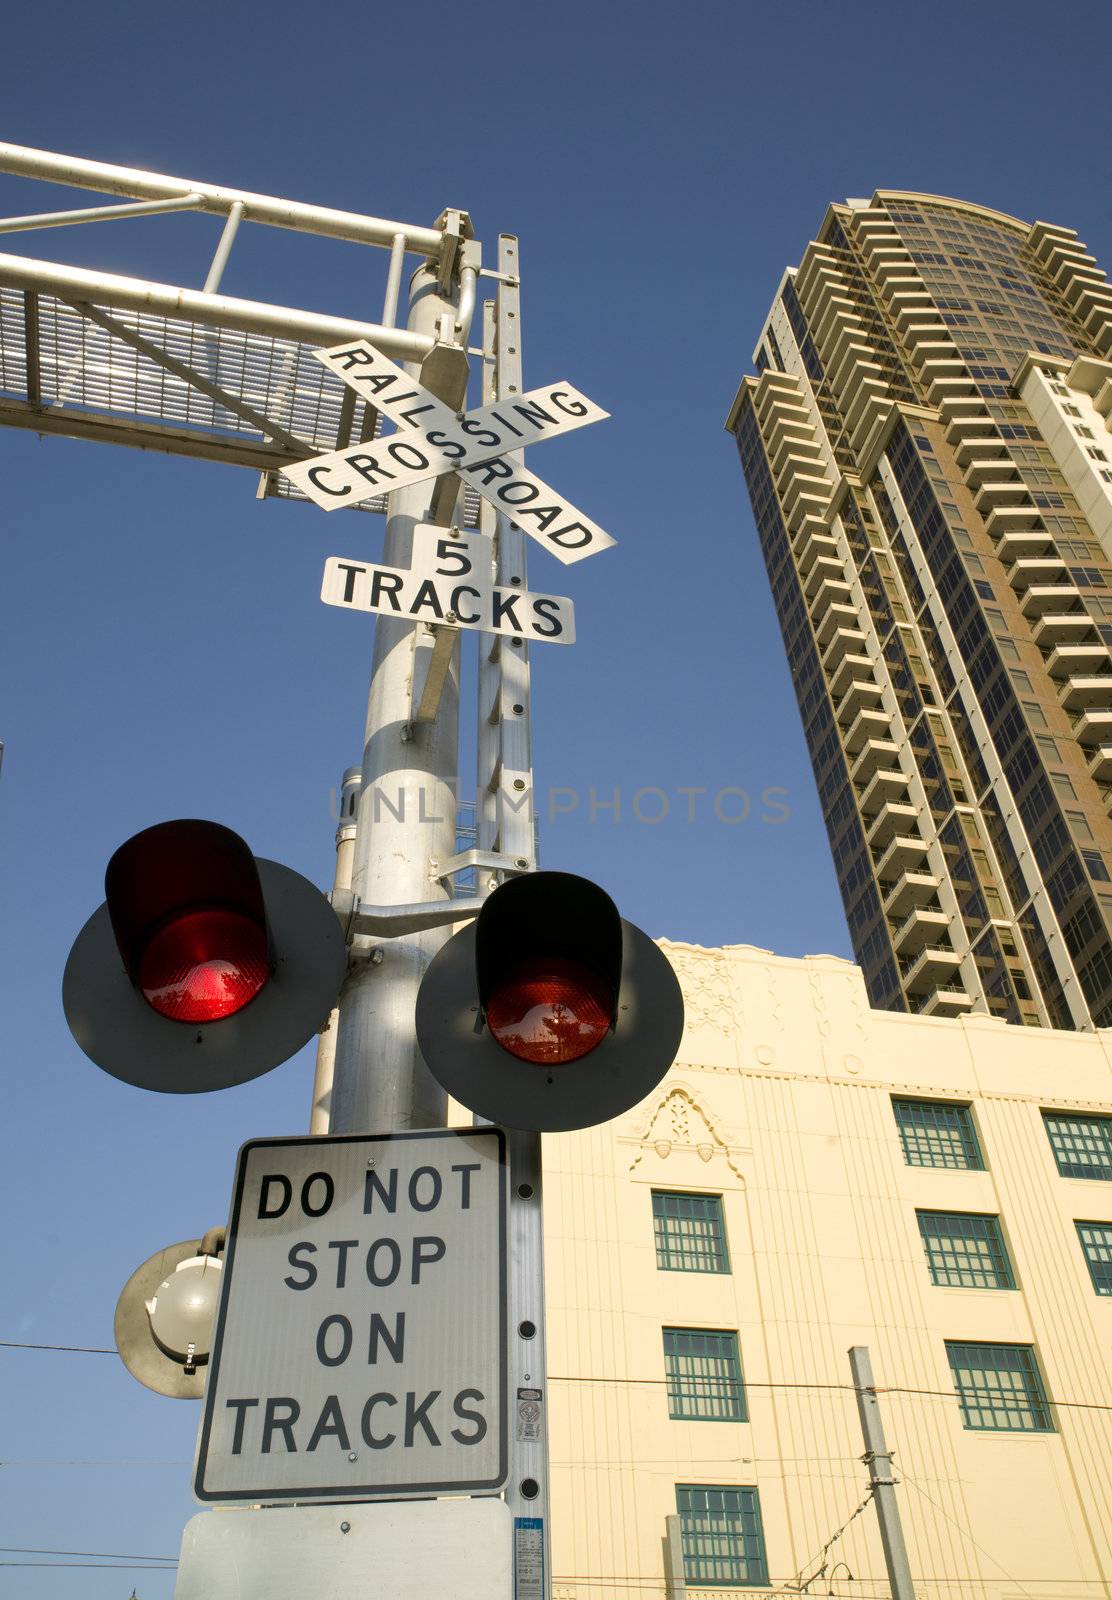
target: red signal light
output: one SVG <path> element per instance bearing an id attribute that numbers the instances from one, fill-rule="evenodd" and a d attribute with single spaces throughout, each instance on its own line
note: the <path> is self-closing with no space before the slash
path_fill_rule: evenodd
<path id="1" fill-rule="evenodd" d="M 137 984 L 149 1005 L 162 1016 L 185 1023 L 207 1023 L 233 1015 L 250 1003 L 270 979 L 266 929 L 242 913 L 219 906 L 188 909 L 157 930 L 146 945 L 138 963 Z"/>
<path id="2" fill-rule="evenodd" d="M 492 989 L 486 1004 L 486 1022 L 492 1036 L 506 1052 L 524 1061 L 557 1065 L 577 1060 L 599 1046 L 614 1022 L 610 988 L 598 975 L 580 963 L 566 958 L 536 957 L 518 964 Z"/>

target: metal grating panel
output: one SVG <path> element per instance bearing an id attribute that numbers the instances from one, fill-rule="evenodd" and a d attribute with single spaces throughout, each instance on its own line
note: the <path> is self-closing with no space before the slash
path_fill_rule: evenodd
<path id="1" fill-rule="evenodd" d="M 86 436 L 261 468 L 268 473 L 267 495 L 289 499 L 304 499 L 278 469 L 290 452 L 270 439 L 262 429 L 56 297 L 0 287 L 0 422 L 40 431 Z M 269 335 L 216 327 L 154 313 L 112 309 L 106 315 L 305 443 L 309 452 L 332 450 L 373 434 L 362 401 L 344 415 L 345 386 L 313 357 L 313 345 Z M 464 496 L 463 525 L 477 527 L 479 497 L 469 489 Z M 352 509 L 385 512 L 385 497 L 379 496 Z"/>

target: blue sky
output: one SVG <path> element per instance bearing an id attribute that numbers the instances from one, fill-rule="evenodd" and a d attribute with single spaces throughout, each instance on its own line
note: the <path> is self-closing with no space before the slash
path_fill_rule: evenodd
<path id="1" fill-rule="evenodd" d="M 797 261 L 830 201 L 891 186 L 948 194 L 1075 227 L 1106 266 L 1112 262 L 1112 189 L 1104 128 L 1112 21 L 1108 6 L 954 5 L 641 3 L 390 7 L 338 0 L 320 8 L 193 3 L 187 15 L 123 0 L 110 11 L 45 0 L 7 16 L 3 137 L 14 142 L 428 224 L 446 205 L 468 209 L 484 242 L 507 230 L 521 237 L 526 385 L 568 378 L 613 416 L 533 453 L 531 464 L 619 539 L 618 548 L 568 570 L 537 554 L 531 584 L 575 598 L 579 641 L 572 650 L 534 649 L 536 779 L 542 802 L 541 862 L 596 877 L 649 933 L 706 944 L 755 943 L 788 954 L 850 951 L 789 679 L 725 415 L 784 265 Z M 105 860 L 132 831 L 174 815 L 212 816 L 326 886 L 333 862 L 330 793 L 359 753 L 371 624 L 318 603 L 325 555 L 378 553 L 381 522 L 256 500 L 252 473 L 7 430 L 0 435 L 4 520 L 0 814 L 0 894 L 4 906 L 5 1254 L 0 1339 L 106 1347 L 119 1288 L 147 1255 L 224 1219 L 237 1146 L 249 1138 L 307 1126 L 312 1053 L 224 1095 L 170 1100 L 127 1088 L 93 1069 L 65 1032 L 58 992 L 70 940 L 101 898 Z M 196 1408 L 147 1394 L 109 1357 L 3 1349 L 0 1545 L 173 1556 L 187 1516 Z M 376 319 L 385 261 L 358 248 L 246 227 L 225 278 L 226 293 Z M 219 229 L 213 219 L 167 217 L 9 238 L 3 249 L 199 287 Z M 173 1586 L 167 1573 L 0 1567 L 0 1597 L 165 1600 Z M 0 176 L 3 215 L 96 202 Z M 653 826 L 630 815 L 636 790 L 664 789 L 671 814 Z M 727 788 L 750 796 L 745 822 L 718 821 L 712 798 Z M 577 810 L 544 818 L 549 789 L 577 794 Z M 619 789 L 623 813 L 589 810 Z"/>

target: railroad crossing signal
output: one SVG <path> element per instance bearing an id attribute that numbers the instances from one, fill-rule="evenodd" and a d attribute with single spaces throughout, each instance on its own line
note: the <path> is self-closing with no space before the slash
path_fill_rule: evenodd
<path id="1" fill-rule="evenodd" d="M 135 1086 L 172 1093 L 192 1093 L 225 1088 L 259 1076 L 288 1059 L 324 1025 L 346 971 L 346 944 L 339 920 L 321 891 L 288 867 L 254 856 L 241 837 L 215 822 L 185 819 L 154 826 L 126 841 L 111 858 L 105 876 L 106 900 L 83 927 L 70 952 L 63 980 L 63 1004 L 68 1025 L 81 1049 L 105 1072 Z"/>
<path id="2" fill-rule="evenodd" d="M 609 415 L 567 383 L 548 386 L 465 413 L 457 413 L 364 339 L 313 354 L 368 402 L 398 424 L 399 431 L 389 437 L 357 444 L 282 468 L 285 476 L 322 509 L 332 510 L 453 471 L 566 565 L 613 545 L 617 541 L 561 495 L 509 457 L 527 445 L 604 418 Z"/>
<path id="3" fill-rule="evenodd" d="M 431 1073 L 450 1094 L 474 1112 L 511 1128 L 538 1131 L 565 1131 L 603 1123 L 633 1106 L 657 1085 L 675 1059 L 684 1027 L 684 1001 L 674 971 L 654 941 L 622 918 L 610 897 L 590 880 L 559 872 L 536 872 L 506 882 L 489 894 L 474 923 L 455 935 L 434 958 L 419 989 L 416 1011 L 418 1044 Z"/>

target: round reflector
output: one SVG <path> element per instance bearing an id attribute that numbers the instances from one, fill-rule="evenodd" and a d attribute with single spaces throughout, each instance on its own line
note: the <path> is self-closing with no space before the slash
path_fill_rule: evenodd
<path id="1" fill-rule="evenodd" d="M 522 1060 L 544 1064 L 561 1064 L 577 1060 L 598 1046 L 612 1026 L 612 1003 L 606 984 L 591 970 L 574 961 L 560 958 L 535 958 L 521 963 L 491 992 L 486 1005 L 486 1022 L 492 1036 L 505 1051 Z"/>
<path id="2" fill-rule="evenodd" d="M 152 1009 L 169 1019 L 186 1023 L 206 1023 L 236 1014 L 258 995 L 270 978 L 266 930 L 241 913 L 218 907 L 194 908 L 168 922 L 151 937 L 139 960 L 137 984 Z"/>

